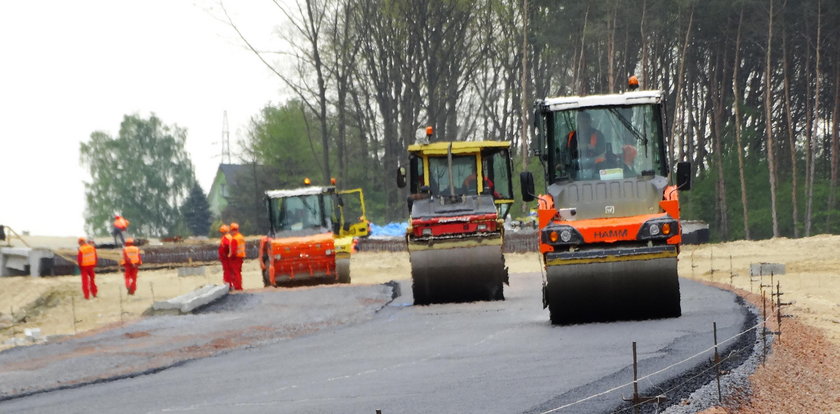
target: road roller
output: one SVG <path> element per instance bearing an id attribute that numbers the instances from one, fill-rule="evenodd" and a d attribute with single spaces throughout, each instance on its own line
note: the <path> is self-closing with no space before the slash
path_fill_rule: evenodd
<path id="1" fill-rule="evenodd" d="M 332 179 L 330 186 L 312 186 L 310 179 L 305 179 L 303 188 L 271 190 L 264 192 L 270 221 L 269 233 L 260 240 L 258 260 L 261 266 L 264 286 L 292 286 L 325 283 L 350 283 L 350 258 L 357 237 L 368 237 L 371 226 L 365 216 L 364 197 L 361 189 L 337 191 Z"/>
<path id="2" fill-rule="evenodd" d="M 531 155 L 538 157 L 545 170 L 545 194 L 535 195 L 533 174 L 520 172 L 523 200 L 537 200 L 537 209 L 539 248 L 545 271 L 542 286 L 544 307 L 548 307 L 552 324 L 562 325 L 582 323 L 679 317 L 681 313 L 677 260 L 681 241 L 679 191 L 691 189 L 691 163 L 678 161 L 674 177 L 668 164 L 664 96 L 663 91 L 633 91 L 617 94 L 546 98 L 535 102 L 534 125 L 536 133 Z"/>
<path id="3" fill-rule="evenodd" d="M 429 142 L 435 131 L 428 126 L 425 140 L 408 147 L 408 166 L 398 168 L 397 183 L 400 188 L 409 187 L 408 205 L 410 218 L 406 234 L 412 277 L 412 288 L 415 306 L 441 303 L 504 300 L 503 285 L 508 283 L 508 274 L 502 250 L 504 235 L 504 220 L 513 202 L 511 180 L 510 143 L 501 141 L 463 141 Z"/>

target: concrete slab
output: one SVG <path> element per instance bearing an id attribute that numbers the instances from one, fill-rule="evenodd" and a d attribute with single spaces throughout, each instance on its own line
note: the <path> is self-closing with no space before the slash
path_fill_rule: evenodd
<path id="1" fill-rule="evenodd" d="M 200 307 L 211 303 L 228 294 L 229 289 L 229 285 L 206 285 L 194 291 L 165 301 L 158 301 L 153 304 L 152 310 L 156 313 L 174 313 L 187 314 Z"/>
<path id="2" fill-rule="evenodd" d="M 41 276 L 49 273 L 52 262 L 54 258 L 54 254 L 51 250 L 43 248 L 15 247 L 2 247 L 0 250 L 0 276 L 16 276 L 28 274 L 32 276 Z"/>
<path id="3" fill-rule="evenodd" d="M 195 267 L 182 267 L 178 268 L 178 276 L 182 277 L 184 276 L 188 276 L 205 275 L 205 266 L 197 266 Z"/>

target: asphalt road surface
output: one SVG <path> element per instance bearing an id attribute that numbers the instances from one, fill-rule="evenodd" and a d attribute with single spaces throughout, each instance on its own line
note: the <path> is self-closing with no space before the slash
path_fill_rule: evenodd
<path id="1" fill-rule="evenodd" d="M 703 354 L 640 382 L 640 391 L 654 393 L 662 383 L 708 361 L 711 355 L 703 352 L 713 344 L 712 323 L 716 321 L 719 342 L 742 331 L 749 315 L 732 293 L 681 279 L 683 317 L 665 320 L 590 324 L 562 327 L 549 325 L 548 311 L 541 308 L 540 274 L 515 274 L 506 290 L 507 301 L 421 306 L 412 306 L 410 282 L 401 281 L 402 295 L 368 318 L 284 340 L 278 340 L 191 361 L 151 374 L 35 394 L 0 402 L 0 412 L 72 413 L 93 412 L 150 413 L 171 412 L 222 413 L 375 413 L 378 408 L 383 413 L 581 413 L 608 412 L 632 394 L 632 385 L 574 404 L 578 401 L 632 381 L 632 342 L 636 340 L 640 377 L 660 370 L 698 354 Z M 230 320 L 229 310 L 214 313 L 221 323 Z M 303 304 L 299 310 L 287 309 L 283 312 L 312 312 Z M 289 317 L 279 313 L 266 315 L 266 319 Z M 321 291 L 336 294 L 341 288 L 331 287 Z M 354 306 L 351 301 L 339 306 Z"/>

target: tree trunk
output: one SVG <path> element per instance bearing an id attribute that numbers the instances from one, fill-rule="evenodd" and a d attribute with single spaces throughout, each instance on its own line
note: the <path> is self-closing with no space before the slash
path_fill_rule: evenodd
<path id="1" fill-rule="evenodd" d="M 775 146 L 772 128 L 772 88 L 771 65 L 773 26 L 773 4 L 774 0 L 769 0 L 770 5 L 768 19 L 768 30 L 766 56 L 765 63 L 764 86 L 765 125 L 768 166 L 771 202 L 771 211 L 773 234 L 773 238 L 780 237 L 776 201 L 776 194 L 777 190 L 776 175 Z"/>
<path id="2" fill-rule="evenodd" d="M 815 83 L 813 121 L 812 124 L 813 130 L 810 134 L 808 142 L 811 162 L 809 166 L 808 176 L 805 225 L 805 237 L 811 236 L 813 205 L 813 193 L 815 178 L 815 170 L 817 150 L 818 143 L 817 142 L 819 134 L 818 127 L 821 85 L 820 69 L 821 47 L 820 49 L 821 35 L 821 1 L 818 0 L 817 15 L 815 70 Z"/>
<path id="3" fill-rule="evenodd" d="M 797 162 L 796 139 L 794 135 L 794 123 L 792 115 L 790 95 L 789 62 L 787 52 L 786 32 L 783 28 L 782 38 L 783 42 L 782 46 L 783 52 L 783 69 L 785 109 L 787 130 L 789 145 L 789 150 L 791 161 L 791 183 L 792 185 L 791 192 L 792 215 L 794 231 L 794 237 L 799 239 L 798 204 L 798 192 L 797 185 L 798 179 Z"/>
<path id="4" fill-rule="evenodd" d="M 722 131 L 723 117 L 723 110 L 726 98 L 725 89 L 723 86 L 725 75 L 723 72 L 724 63 L 727 57 L 718 55 L 714 71 L 711 75 L 712 112 L 713 149 L 717 175 L 716 188 L 717 209 L 719 210 L 719 229 L 722 240 L 729 240 L 728 209 L 726 195 L 725 172 L 724 168 L 723 155 L 724 149 L 722 141 L 723 137 Z"/>
<path id="5" fill-rule="evenodd" d="M 840 114 L 840 67 L 837 63 L 837 58 L 840 57 L 839 49 L 835 53 L 834 101 L 831 122 L 831 132 L 830 185 L 829 196 L 827 209 L 828 213 L 826 217 L 826 232 L 830 232 L 835 209 L 836 193 L 838 182 L 838 160 L 840 157 L 840 140 L 838 136 L 838 117 Z"/>
<path id="6" fill-rule="evenodd" d="M 676 113 L 679 113 L 681 107 L 682 89 L 683 82 L 685 75 L 685 71 L 686 53 L 691 32 L 693 20 L 694 9 L 692 6 L 683 44 L 681 51 L 679 71 L 676 87 L 676 100 L 674 108 L 674 121 L 672 125 L 671 135 L 672 143 L 677 131 Z M 670 153 L 669 165 L 673 166 L 675 162 L 673 145 L 669 145 Z M 682 133 L 678 139 L 678 145 L 681 152 L 681 156 L 684 155 L 682 148 L 684 146 Z M 680 122 L 680 124 L 684 124 L 684 122 Z"/>

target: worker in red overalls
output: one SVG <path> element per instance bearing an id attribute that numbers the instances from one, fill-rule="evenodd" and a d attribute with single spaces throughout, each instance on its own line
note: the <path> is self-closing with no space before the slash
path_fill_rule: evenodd
<path id="1" fill-rule="evenodd" d="M 119 215 L 115 215 L 114 218 L 112 234 L 114 238 L 114 242 L 115 246 L 121 246 L 125 245 L 125 234 L 130 221 Z M 120 243 L 117 242 L 117 236 L 120 240 Z"/>
<path id="2" fill-rule="evenodd" d="M 229 227 L 223 223 L 219 228 L 219 231 L 222 235 L 220 241 L 218 252 L 218 256 L 222 266 L 223 274 L 223 282 L 229 286 L 230 290 L 233 290 L 231 265 L 230 264 L 230 258 L 232 239 L 233 238 L 229 233 Z"/>
<path id="3" fill-rule="evenodd" d="M 97 295 L 97 287 L 95 283 L 95 276 L 94 269 L 97 263 L 97 256 L 95 248 L 92 244 L 88 244 L 85 238 L 78 238 L 79 249 L 78 247 L 77 262 L 79 267 L 82 280 L 82 289 L 85 299 L 89 299 L 91 294 L 95 298 Z"/>
<path id="4" fill-rule="evenodd" d="M 230 226 L 231 244 L 229 256 L 230 260 L 229 264 L 232 272 L 231 279 L 233 290 L 243 290 L 242 285 L 242 278 L 241 271 L 243 262 L 246 255 L 246 244 L 244 236 L 239 231 L 239 227 L 238 223 L 232 222 Z"/>
<path id="5" fill-rule="evenodd" d="M 142 264 L 142 260 L 139 248 L 134 245 L 134 241 L 131 237 L 125 240 L 126 245 L 123 249 L 122 261 L 119 263 L 124 266 L 124 274 L 126 287 L 129 295 L 133 295 L 136 290 L 136 285 L 139 266 Z"/>

